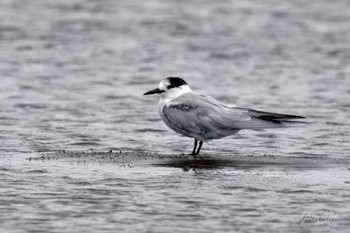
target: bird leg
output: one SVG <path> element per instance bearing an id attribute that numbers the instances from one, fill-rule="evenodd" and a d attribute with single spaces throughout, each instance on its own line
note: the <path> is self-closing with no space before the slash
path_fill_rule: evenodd
<path id="1" fill-rule="evenodd" d="M 196 155 L 198 155 L 202 146 L 203 142 L 204 141 L 200 141 L 199 144 L 197 151 L 195 154 Z"/>
<path id="2" fill-rule="evenodd" d="M 196 155 L 196 151 L 197 143 L 198 143 L 197 139 L 194 139 L 194 147 L 192 152 L 191 155 Z"/>

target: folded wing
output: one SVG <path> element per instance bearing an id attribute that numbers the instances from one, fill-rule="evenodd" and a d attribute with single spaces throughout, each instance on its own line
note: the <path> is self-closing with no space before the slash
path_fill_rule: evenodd
<path id="1" fill-rule="evenodd" d="M 163 111 L 165 117 L 164 121 L 170 128 L 179 133 L 202 140 L 215 139 L 224 137 L 232 134 L 240 130 L 235 126 L 239 122 L 248 122 L 251 118 L 248 114 L 248 109 L 229 107 L 225 105 L 213 98 L 205 95 L 201 95 L 194 93 L 188 93 L 177 98 L 164 106 Z"/>

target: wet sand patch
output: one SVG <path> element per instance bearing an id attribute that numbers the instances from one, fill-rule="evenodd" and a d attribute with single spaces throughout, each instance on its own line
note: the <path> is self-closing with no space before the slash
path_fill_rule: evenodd
<path id="1" fill-rule="evenodd" d="M 217 169 L 231 167 L 239 169 L 268 168 L 273 168 L 304 169 L 316 169 L 342 167 L 350 169 L 350 160 L 346 159 L 340 159 L 324 157 L 308 156 L 300 156 L 266 155 L 223 155 L 205 154 L 195 157 L 188 155 L 161 154 L 142 152 L 92 152 L 70 151 L 59 151 L 55 152 L 42 153 L 40 156 L 27 157 L 27 161 L 47 161 L 64 160 L 77 163 L 97 163 L 102 164 L 109 163 L 113 163 L 120 166 L 152 166 L 169 167 L 187 169 L 193 168 L 208 169 Z"/>

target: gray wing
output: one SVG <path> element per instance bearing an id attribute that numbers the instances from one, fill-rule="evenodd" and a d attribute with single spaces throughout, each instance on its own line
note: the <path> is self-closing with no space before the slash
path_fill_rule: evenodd
<path id="1" fill-rule="evenodd" d="M 179 133 L 192 137 L 204 140 L 224 137 L 234 133 L 241 129 L 239 127 L 239 122 L 248 122 L 251 118 L 248 114 L 248 110 L 242 108 L 228 107 L 217 100 L 211 97 L 204 95 L 202 95 L 191 92 L 183 95 L 166 104 L 163 109 L 164 117 L 164 121 L 170 128 Z"/>

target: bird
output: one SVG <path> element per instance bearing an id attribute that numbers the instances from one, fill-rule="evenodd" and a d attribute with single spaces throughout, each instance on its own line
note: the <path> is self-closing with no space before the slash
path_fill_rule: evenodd
<path id="1" fill-rule="evenodd" d="M 147 91 L 142 95 L 160 94 L 160 99 L 158 104 L 160 117 L 165 124 L 167 126 L 175 132 L 194 139 L 194 146 L 191 154 L 195 157 L 198 155 L 204 142 L 216 139 L 220 139 L 237 133 L 241 130 L 246 129 L 260 130 L 266 128 L 278 128 L 297 123 L 302 123 L 305 117 L 296 115 L 283 114 L 261 111 L 248 108 L 238 107 L 234 105 L 227 105 L 210 96 L 192 91 L 192 90 L 186 81 L 179 77 L 167 77 L 161 80 L 157 88 Z"/>

